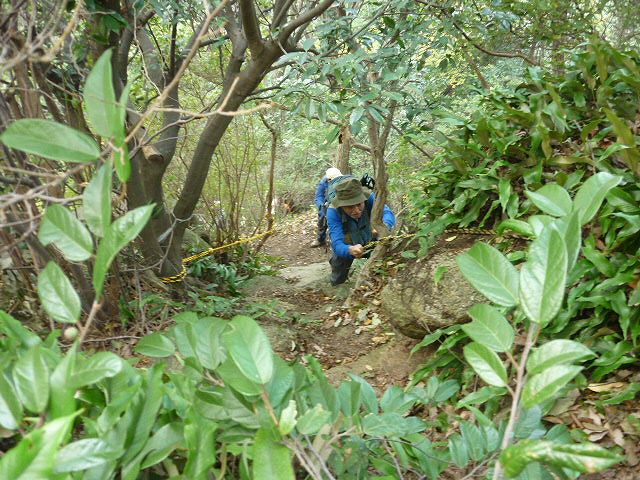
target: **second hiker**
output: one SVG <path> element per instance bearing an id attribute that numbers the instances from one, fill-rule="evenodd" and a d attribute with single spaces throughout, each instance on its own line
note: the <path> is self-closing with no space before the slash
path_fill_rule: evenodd
<path id="1" fill-rule="evenodd" d="M 327 169 L 325 175 L 319 183 L 317 187 L 315 201 L 318 211 L 317 238 L 311 245 L 311 247 L 318 247 L 326 244 L 327 221 L 326 217 L 328 204 L 327 203 L 327 197 L 328 185 L 330 181 L 343 175 L 338 168 L 332 167 Z"/>
<path id="2" fill-rule="evenodd" d="M 332 250 L 332 255 L 330 261 L 332 271 L 330 280 L 332 285 L 337 285 L 343 283 L 347 280 L 350 268 L 354 259 L 364 256 L 364 246 L 369 242 L 376 239 L 377 232 L 371 228 L 371 213 L 376 196 L 372 192 L 368 197 L 359 180 L 352 176 L 345 176 L 334 180 L 329 188 L 335 191 L 330 193 L 331 205 L 327 212 L 327 218 Z M 383 212 L 383 222 L 390 228 L 394 228 L 396 221 L 395 216 L 389 207 L 385 204 Z"/>

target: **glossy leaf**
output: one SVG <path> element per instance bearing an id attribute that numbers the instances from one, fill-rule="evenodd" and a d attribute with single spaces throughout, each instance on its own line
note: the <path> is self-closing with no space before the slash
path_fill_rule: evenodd
<path id="1" fill-rule="evenodd" d="M 8 430 L 17 430 L 22 420 L 22 407 L 19 402 L 13 387 L 1 372 L 0 375 L 0 426 Z"/>
<path id="2" fill-rule="evenodd" d="M 384 436 L 401 437 L 426 430 L 426 424 L 421 420 L 416 417 L 407 417 L 395 412 L 389 412 L 376 415 L 369 415 L 365 416 L 362 422 L 362 427 L 365 434 L 376 437 Z"/>
<path id="3" fill-rule="evenodd" d="M 565 243 L 567 254 L 567 272 L 570 273 L 577 260 L 579 254 L 582 241 L 582 229 L 580 223 L 580 219 L 579 212 L 575 211 L 565 218 L 559 219 L 552 223 L 552 228 L 556 229 L 561 235 Z"/>
<path id="4" fill-rule="evenodd" d="M 111 222 L 111 199 L 112 177 L 112 168 L 110 164 L 106 163 L 97 171 L 83 193 L 83 206 L 84 218 L 88 226 L 95 235 L 99 237 L 104 236 Z"/>
<path id="5" fill-rule="evenodd" d="M 18 397 L 26 409 L 34 413 L 42 413 L 48 404 L 50 387 L 49 386 L 49 369 L 43 356 L 41 347 L 39 345 L 32 348 L 18 358 L 13 368 L 13 380 L 16 392 Z"/>
<path id="6" fill-rule="evenodd" d="M 490 305 L 483 304 L 479 304 L 472 307 L 468 312 L 473 321 L 462 326 L 463 331 L 474 341 L 481 344 L 490 349 L 499 352 L 505 352 L 510 350 L 513 344 L 514 336 L 514 332 L 512 327 L 503 315 L 495 308 Z"/>
<path id="7" fill-rule="evenodd" d="M 231 358 L 227 358 L 227 360 L 217 367 L 216 372 L 224 382 L 228 386 L 246 396 L 258 396 L 262 391 L 260 385 L 256 382 L 246 377 Z"/>
<path id="8" fill-rule="evenodd" d="M 90 438 L 88 439 L 82 439 L 71 443 L 61 448 L 56 457 L 54 471 L 57 473 L 71 472 L 84 470 L 106 463 L 107 461 L 114 460 L 121 454 L 121 450 L 98 438 Z"/>
<path id="9" fill-rule="evenodd" d="M 541 188 L 534 192 L 530 191 L 525 192 L 531 201 L 543 212 L 553 216 L 560 217 L 569 214 L 572 208 L 572 202 L 568 192 L 560 186 L 553 183 L 545 185 Z"/>
<path id="10" fill-rule="evenodd" d="M 296 424 L 297 410 L 297 405 L 295 400 L 290 400 L 288 405 L 282 410 L 278 424 L 278 428 L 279 432 L 283 435 L 288 435 L 294 428 Z"/>
<path id="11" fill-rule="evenodd" d="M 42 343 L 41 339 L 32 332 L 23 326 L 23 324 L 4 311 L 0 310 L 0 331 L 23 346 L 27 347 L 31 347 Z"/>
<path id="12" fill-rule="evenodd" d="M 507 232 L 513 232 L 518 235 L 524 236 L 528 238 L 534 237 L 535 233 L 533 227 L 528 223 L 521 220 L 512 219 L 508 219 L 501 222 L 496 229 L 496 234 L 501 235 Z"/>
<path id="13" fill-rule="evenodd" d="M 537 440 L 523 440 L 514 445 L 510 446 L 501 453 L 500 460 L 505 469 L 505 474 L 509 477 L 514 477 L 520 474 L 529 463 L 538 462 L 560 468 L 565 468 L 584 473 L 592 473 L 604 470 L 622 461 L 623 457 L 618 456 L 614 452 L 594 444 L 568 444 Z"/>
<path id="14" fill-rule="evenodd" d="M 231 358 L 238 368 L 247 378 L 256 383 L 264 385 L 271 379 L 273 372 L 273 363 L 271 347 L 265 334 L 255 321 L 249 317 L 237 316 L 231 320 L 227 331 L 223 336 L 223 341 Z"/>
<path id="15" fill-rule="evenodd" d="M 90 234 L 81 222 L 66 208 L 58 204 L 47 207 L 44 217 L 41 223 L 38 238 L 45 246 L 53 243 L 64 255 L 69 261 L 84 261 L 91 257 L 93 250 L 93 244 Z"/>
<path id="16" fill-rule="evenodd" d="M 75 400 L 76 389 L 71 384 L 72 373 L 76 365 L 78 344 L 74 343 L 60 362 L 56 366 L 53 371 L 50 378 L 50 394 L 49 415 L 54 419 L 64 417 L 70 415 L 76 411 L 76 398 Z"/>
<path id="17" fill-rule="evenodd" d="M 52 121 L 39 119 L 22 119 L 11 123 L 0 137 L 1 141 L 9 147 L 46 158 L 65 162 L 86 163 L 96 160 L 100 155 L 100 149 L 94 140 L 86 134 L 64 125 Z"/>
<path id="18" fill-rule="evenodd" d="M 592 351 L 581 343 L 564 339 L 557 339 L 544 344 L 538 348 L 533 349 L 527 361 L 527 372 L 531 375 L 539 373 L 548 368 L 563 364 L 568 364 L 585 360 L 596 356 Z"/>
<path id="19" fill-rule="evenodd" d="M 113 162 L 117 175 L 121 182 L 127 182 L 131 174 L 131 162 L 129 156 L 128 148 L 126 144 L 122 144 L 121 146 L 115 146 L 113 150 Z"/>
<path id="20" fill-rule="evenodd" d="M 110 378 L 118 374 L 123 369 L 123 360 L 112 352 L 99 352 L 84 360 L 77 362 L 70 381 L 70 384 L 77 388 L 93 384 L 105 378 Z"/>
<path id="21" fill-rule="evenodd" d="M 118 122 L 120 118 L 116 102 L 112 79 L 111 58 L 112 54 L 111 50 L 107 50 L 100 57 L 95 64 L 88 76 L 84 86 L 83 93 L 84 109 L 87 120 L 90 126 L 95 133 L 103 137 L 110 138 L 114 137 L 118 131 Z"/>
<path id="22" fill-rule="evenodd" d="M 527 221 L 528 221 L 531 226 L 536 237 L 540 235 L 546 226 L 554 222 L 555 219 L 553 217 L 546 215 L 534 215 L 529 217 Z"/>
<path id="23" fill-rule="evenodd" d="M 579 212 L 581 225 L 583 225 L 591 221 L 599 209 L 607 193 L 621 182 L 622 178 L 606 172 L 599 172 L 586 180 L 580 188 L 574 199 L 574 210 Z"/>
<path id="24" fill-rule="evenodd" d="M 226 360 L 226 351 L 222 343 L 222 335 L 228 326 L 228 322 L 218 318 L 208 317 L 204 317 L 199 319 L 191 326 L 194 340 L 194 354 L 202 366 L 210 370 L 215 370 L 220 364 Z"/>
<path id="25" fill-rule="evenodd" d="M 292 452 L 280 442 L 276 441 L 266 429 L 262 428 L 256 433 L 253 450 L 253 478 L 263 480 L 295 480 L 295 476 L 292 465 Z"/>
<path id="26" fill-rule="evenodd" d="M 321 405 L 317 404 L 310 410 L 309 410 L 299 417 L 295 428 L 302 434 L 307 435 L 312 435 L 318 432 L 322 426 L 330 421 L 331 417 L 331 413 L 323 409 Z"/>
<path id="27" fill-rule="evenodd" d="M 172 341 L 160 332 L 155 332 L 142 338 L 141 338 L 135 348 L 136 353 L 151 357 L 160 358 L 169 357 L 175 353 L 175 347 Z"/>
<path id="28" fill-rule="evenodd" d="M 531 408 L 555 397 L 582 369 L 582 367 L 569 365 L 558 365 L 547 369 L 538 374 L 528 378 L 523 390 L 522 398 L 522 402 L 525 408 Z"/>
<path id="29" fill-rule="evenodd" d="M 483 380 L 490 385 L 498 387 L 506 387 L 508 382 L 507 373 L 504 365 L 496 353 L 481 344 L 472 342 L 466 345 L 463 350 L 465 359 L 478 375 Z"/>
<path id="30" fill-rule="evenodd" d="M 71 428 L 75 414 L 48 422 L 42 427 L 31 432 L 21 440 L 19 444 L 0 457 L 0 478 L 4 479 L 19 480 L 46 479 L 53 478 L 53 470 L 59 445 L 68 434 Z"/>
<path id="31" fill-rule="evenodd" d="M 145 226 L 151 215 L 153 208 L 151 205 L 136 208 L 114 221 L 107 230 L 104 237 L 98 246 L 93 275 L 93 284 L 97 297 L 101 296 L 105 278 L 111 264 L 120 250 L 136 238 L 136 237 Z"/>
<path id="32" fill-rule="evenodd" d="M 544 326 L 556 316 L 561 307 L 564 296 L 567 271 L 567 253 L 564 241 L 557 231 L 547 228 L 542 233 L 531 245 L 527 262 L 523 266 L 520 272 L 520 298 L 522 309 L 529 319 Z"/>
<path id="33" fill-rule="evenodd" d="M 485 243 L 476 243 L 469 251 L 457 257 L 457 262 L 463 274 L 476 289 L 491 301 L 499 305 L 508 307 L 517 305 L 518 299 L 518 273 L 514 266 L 495 248 Z"/>
<path id="34" fill-rule="evenodd" d="M 79 320 L 81 311 L 81 305 L 79 296 L 70 281 L 59 266 L 54 262 L 49 262 L 46 267 L 42 270 L 38 276 L 38 294 L 44 310 L 55 320 L 64 323 L 75 323 Z"/>

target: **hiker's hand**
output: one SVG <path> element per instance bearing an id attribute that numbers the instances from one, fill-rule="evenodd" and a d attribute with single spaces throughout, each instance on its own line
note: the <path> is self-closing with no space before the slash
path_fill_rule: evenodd
<path id="1" fill-rule="evenodd" d="M 364 248 L 361 244 L 357 244 L 355 245 L 349 246 L 349 253 L 353 256 L 357 258 L 361 258 L 364 253 Z"/>
<path id="2" fill-rule="evenodd" d="M 372 229 L 372 235 L 375 237 L 379 236 L 378 235 L 378 231 L 376 229 Z"/>

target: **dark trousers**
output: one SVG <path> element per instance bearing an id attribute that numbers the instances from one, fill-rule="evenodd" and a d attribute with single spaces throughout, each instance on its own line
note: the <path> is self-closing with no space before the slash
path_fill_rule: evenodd
<path id="1" fill-rule="evenodd" d="M 318 211 L 317 235 L 317 239 L 319 243 L 325 243 L 326 239 L 327 229 L 327 219 L 326 217 L 327 211 L 325 207 L 321 207 Z"/>
<path id="2" fill-rule="evenodd" d="M 347 280 L 350 268 L 353 262 L 353 259 L 345 257 L 339 257 L 334 254 L 332 254 L 329 262 L 331 266 L 331 274 L 330 281 L 333 286 L 344 283 Z"/>

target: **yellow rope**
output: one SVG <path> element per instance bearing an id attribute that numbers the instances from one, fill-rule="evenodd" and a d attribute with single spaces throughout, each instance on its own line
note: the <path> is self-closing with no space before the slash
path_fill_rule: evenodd
<path id="1" fill-rule="evenodd" d="M 160 277 L 160 280 L 166 283 L 175 283 L 180 282 L 188 275 L 185 266 L 194 261 L 205 257 L 226 249 L 256 240 L 275 233 L 275 229 L 271 229 L 271 230 L 235 241 L 221 246 L 211 248 L 182 259 L 182 269 L 180 273 L 172 276 Z"/>

